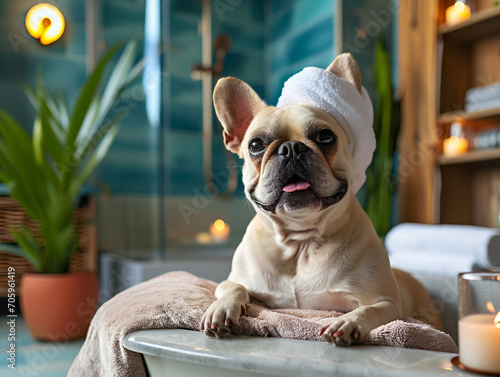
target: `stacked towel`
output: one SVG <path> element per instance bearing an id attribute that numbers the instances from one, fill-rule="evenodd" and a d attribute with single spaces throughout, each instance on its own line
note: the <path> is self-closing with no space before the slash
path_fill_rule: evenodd
<path id="1" fill-rule="evenodd" d="M 412 273 L 429 274 L 436 274 L 456 277 L 458 273 L 463 272 L 488 269 L 500 269 L 500 229 L 473 226 L 451 225 L 432 225 L 404 223 L 398 225 L 391 229 L 385 238 L 385 242 L 392 266 Z"/>
<path id="2" fill-rule="evenodd" d="M 500 148 L 500 128 L 496 128 L 480 132 L 475 135 L 474 140 L 474 145 L 475 149 L 480 150 L 496 148 Z M 500 108 L 500 103 L 499 106 Z"/>
<path id="3" fill-rule="evenodd" d="M 476 111 L 499 107 L 500 107 L 500 83 L 496 83 L 491 85 L 479 87 L 475 87 L 470 89 L 466 92 L 466 98 L 465 111 Z"/>
<path id="4" fill-rule="evenodd" d="M 276 107 L 281 107 L 303 103 L 310 104 L 328 113 L 338 121 L 348 135 L 349 141 L 349 150 L 352 157 L 354 170 L 352 189 L 355 194 L 366 180 L 365 172 L 371 162 L 376 142 L 373 126 L 373 109 L 371 101 L 365 87 L 360 91 L 351 83 L 326 70 L 314 67 L 307 67 L 286 81 Z"/>

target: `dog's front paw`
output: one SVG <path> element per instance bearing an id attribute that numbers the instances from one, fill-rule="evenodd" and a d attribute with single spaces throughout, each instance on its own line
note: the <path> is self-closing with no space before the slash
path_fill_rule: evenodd
<path id="1" fill-rule="evenodd" d="M 348 315 L 343 315 L 333 320 L 329 325 L 322 328 L 319 333 L 327 342 L 332 343 L 338 346 L 348 346 L 361 344 L 362 339 L 365 334 L 357 319 L 353 318 Z"/>
<path id="2" fill-rule="evenodd" d="M 239 326 L 239 317 L 246 313 L 245 307 L 231 299 L 219 299 L 211 304 L 203 316 L 201 322 L 201 330 L 208 336 L 220 338 L 231 333 L 236 334 Z"/>

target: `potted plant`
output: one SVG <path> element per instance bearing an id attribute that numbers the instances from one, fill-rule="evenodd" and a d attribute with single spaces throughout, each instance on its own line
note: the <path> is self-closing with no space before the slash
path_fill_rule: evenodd
<path id="1" fill-rule="evenodd" d="M 97 304 L 98 285 L 96 273 L 69 273 L 70 260 L 78 247 L 79 241 L 74 217 L 79 201 L 82 187 L 90 175 L 105 156 L 120 127 L 120 114 L 113 114 L 111 110 L 117 98 L 128 85 L 142 71 L 141 63 L 134 65 L 137 47 L 135 42 L 129 42 L 126 46 L 122 43 L 111 48 L 102 58 L 84 84 L 70 115 L 64 99 L 57 100 L 46 90 L 40 76 L 34 89 L 27 89 L 27 95 L 36 110 L 36 114 L 31 135 L 8 113 L 0 109 L 0 180 L 6 184 L 10 195 L 39 227 L 40 232 L 33 232 L 25 226 L 10 229 L 17 245 L 1 244 L 0 249 L 26 258 L 38 272 L 21 276 L 20 299 L 22 314 L 31 333 L 36 339 L 53 341 L 84 338 Z M 123 51 L 109 75 L 106 70 L 113 58 L 124 47 Z"/>

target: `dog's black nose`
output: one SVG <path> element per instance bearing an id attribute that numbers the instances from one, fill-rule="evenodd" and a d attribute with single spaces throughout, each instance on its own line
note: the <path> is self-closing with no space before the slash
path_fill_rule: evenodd
<path id="1" fill-rule="evenodd" d="M 288 142 L 283 142 L 278 149 L 277 154 L 282 156 L 288 159 L 295 159 L 299 158 L 300 155 L 308 150 L 307 146 L 301 142 L 297 141 L 286 141 Z"/>

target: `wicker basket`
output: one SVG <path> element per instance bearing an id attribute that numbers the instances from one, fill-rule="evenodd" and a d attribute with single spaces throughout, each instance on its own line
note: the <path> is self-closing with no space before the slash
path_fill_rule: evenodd
<path id="1" fill-rule="evenodd" d="M 70 271 L 75 272 L 92 271 L 96 271 L 97 261 L 96 232 L 95 225 L 90 222 L 95 218 L 95 197 L 83 197 L 75 213 L 75 221 L 77 225 L 77 231 L 80 238 L 80 244 L 78 249 L 72 259 L 70 265 Z M 11 229 L 24 225 L 36 234 L 39 233 L 39 226 L 32 220 L 27 215 L 17 203 L 14 199 L 4 196 L 0 196 L 0 243 L 16 243 L 11 233 Z M 20 279 L 23 273 L 34 272 L 34 269 L 24 258 L 0 251 L 0 297 L 5 297 L 7 290 L 7 272 L 9 267 L 15 267 L 16 286 L 19 286 Z"/>

